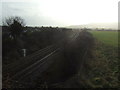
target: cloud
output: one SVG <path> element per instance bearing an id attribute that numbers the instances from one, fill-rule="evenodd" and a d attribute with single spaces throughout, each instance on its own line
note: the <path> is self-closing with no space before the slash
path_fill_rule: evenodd
<path id="1" fill-rule="evenodd" d="M 117 0 L 99 0 L 101 1 L 93 0 L 84 0 L 86 1 L 80 0 L 2 0 L 2 15 L 4 19 L 4 17 L 13 16 L 19 16 L 25 19 L 27 25 L 70 25 L 90 23 L 101 22 L 117 22 Z M 1 17 L 0 19 L 1 21 Z"/>
<path id="2" fill-rule="evenodd" d="M 26 2 L 25 3 L 21 2 L 20 3 L 16 2 L 3 2 L 2 5 L 2 14 L 3 18 L 5 18 L 11 16 L 18 16 L 22 17 L 25 21 L 27 25 L 32 25 L 30 26 L 38 25 L 36 26 L 41 25 L 56 26 L 64 25 L 64 23 L 56 20 L 52 18 L 49 17 L 49 15 L 46 15 L 42 13 L 42 9 L 40 9 L 39 4 L 35 3 L 31 3 L 30 1 L 30 3 Z"/>

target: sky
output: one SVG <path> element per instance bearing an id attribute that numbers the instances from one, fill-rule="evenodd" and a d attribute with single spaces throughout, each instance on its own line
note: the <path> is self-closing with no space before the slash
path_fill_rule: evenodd
<path id="1" fill-rule="evenodd" d="M 26 25 L 33 26 L 63 26 L 76 25 L 92 23 L 111 23 L 118 22 L 118 1 L 120 0 L 1 0 L 0 3 L 0 12 L 3 12 L 1 13 L 0 14 L 0 21 L 1 21 L 8 17 L 13 16 L 19 16 L 25 20 Z M 2 24 L 1 22 L 0 24 Z"/>

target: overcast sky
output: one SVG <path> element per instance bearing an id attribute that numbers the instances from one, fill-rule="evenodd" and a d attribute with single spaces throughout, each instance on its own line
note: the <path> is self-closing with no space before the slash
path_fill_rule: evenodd
<path id="1" fill-rule="evenodd" d="M 0 17 L 0 22 L 1 20 L 1 19 L 10 16 L 19 16 L 23 18 L 25 20 L 26 24 L 26 25 L 37 26 L 63 26 L 76 25 L 92 23 L 100 23 L 117 22 L 118 20 L 118 1 L 120 0 L 3 0 L 0 2 L 0 6 L 2 6 L 2 9 L 0 9 L 0 15 L 1 16 L 2 13 L 2 18 Z"/>

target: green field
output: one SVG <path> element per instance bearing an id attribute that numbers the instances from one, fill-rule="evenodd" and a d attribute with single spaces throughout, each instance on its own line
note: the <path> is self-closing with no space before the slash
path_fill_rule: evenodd
<path id="1" fill-rule="evenodd" d="M 90 31 L 96 39 L 97 39 L 105 44 L 110 45 L 116 47 L 118 47 L 118 32 L 116 31 Z"/>

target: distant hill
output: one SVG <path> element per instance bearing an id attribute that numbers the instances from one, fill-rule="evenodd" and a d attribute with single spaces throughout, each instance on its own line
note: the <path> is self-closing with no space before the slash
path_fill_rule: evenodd
<path id="1" fill-rule="evenodd" d="M 110 29 L 117 30 L 118 28 L 118 23 L 93 23 L 89 24 L 75 25 L 67 26 L 67 28 L 81 28 L 79 29 L 84 28 L 94 28 L 92 29 L 99 28 Z"/>

